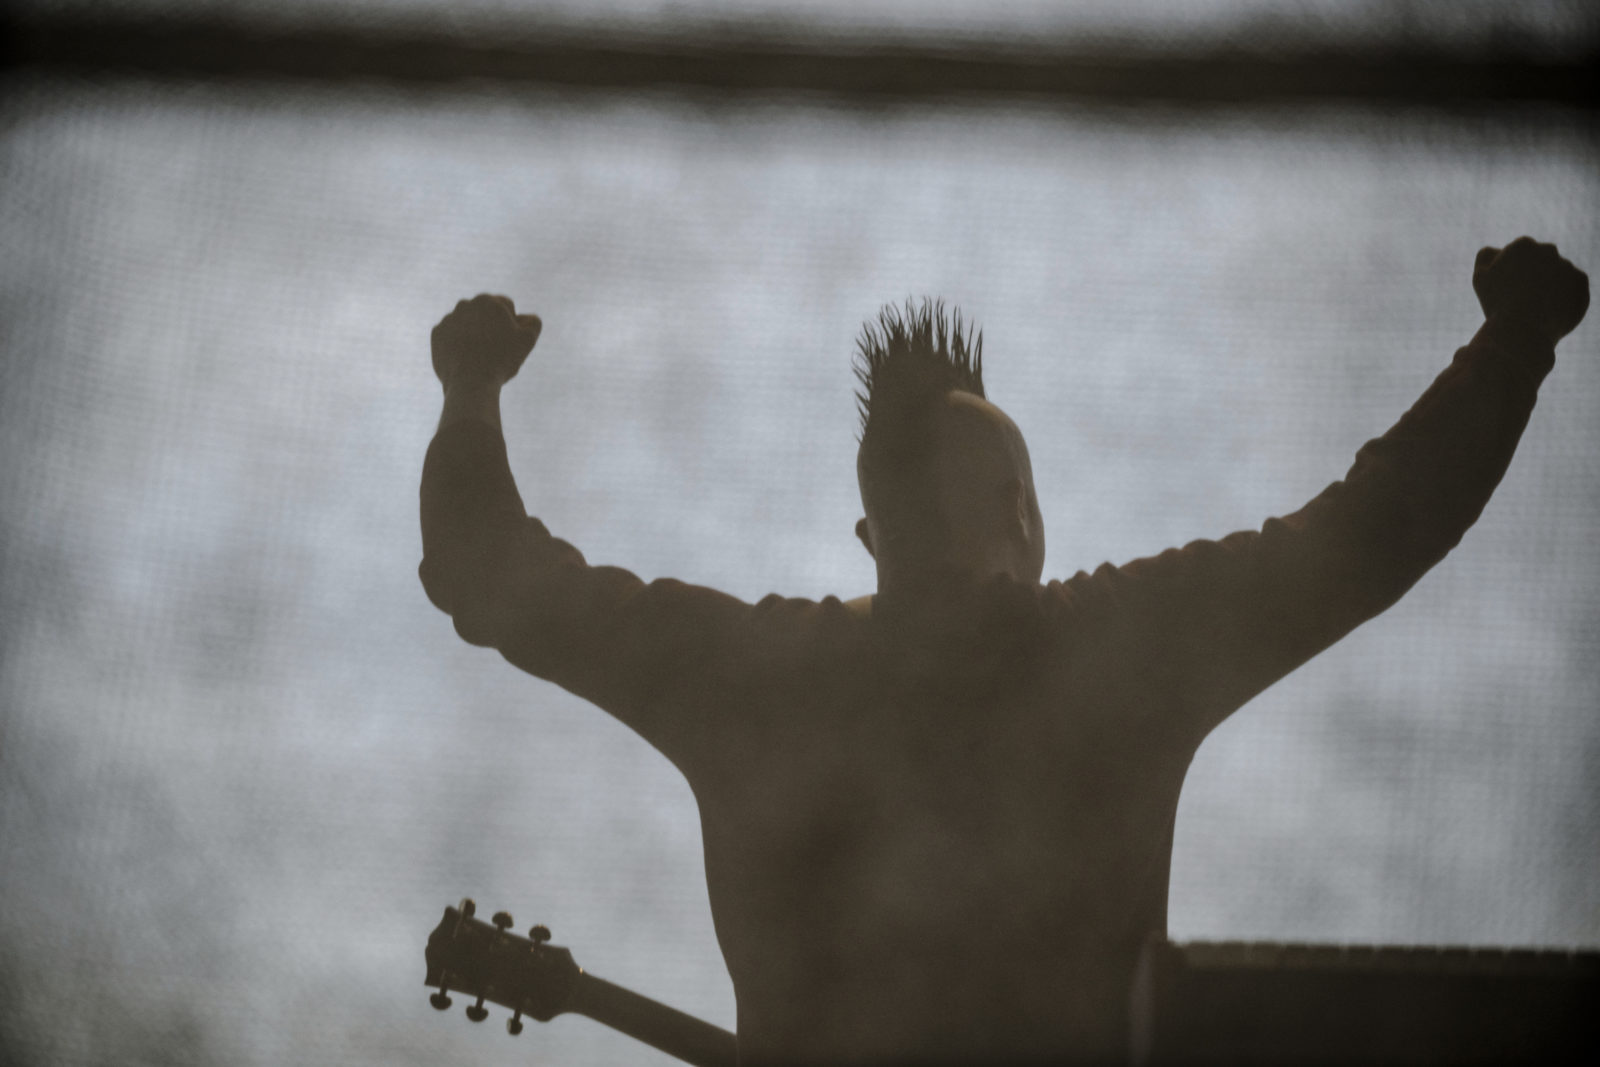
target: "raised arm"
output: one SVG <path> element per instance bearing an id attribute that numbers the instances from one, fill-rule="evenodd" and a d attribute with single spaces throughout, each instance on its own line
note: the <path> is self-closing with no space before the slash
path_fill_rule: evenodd
<path id="1" fill-rule="evenodd" d="M 1588 278 L 1559 256 L 1554 246 L 1521 238 L 1502 249 L 1485 248 L 1477 255 L 1473 283 L 1487 317 L 1483 326 L 1393 429 L 1362 447 L 1347 475 L 1294 513 L 1215 541 L 1201 541 L 1098 575 L 1132 611 L 1162 669 L 1155 675 L 1165 680 L 1198 730 L 1207 731 L 1259 691 L 1394 603 L 1456 544 L 1478 516 L 1505 472 L 1535 403 L 1537 388 L 1553 365 L 1555 343 L 1578 324 L 1588 306 Z"/>
<path id="2" fill-rule="evenodd" d="M 541 323 L 535 315 L 517 315 L 510 299 L 482 295 L 461 303 L 432 331 L 433 364 L 445 392 L 443 414 L 425 460 L 421 490 L 421 517 L 424 558 L 418 571 L 430 601 L 453 617 L 458 634 L 472 644 L 497 648 L 511 663 L 590 700 L 621 719 L 680 764 L 701 726 L 671 711 L 684 679 L 707 669 L 706 661 L 740 626 L 749 606 L 723 594 L 667 580 L 647 584 L 620 567 L 590 567 L 576 548 L 551 536 L 540 521 L 527 516 L 508 463 L 500 425 L 499 397 L 502 386 L 516 374 L 539 336 Z"/>

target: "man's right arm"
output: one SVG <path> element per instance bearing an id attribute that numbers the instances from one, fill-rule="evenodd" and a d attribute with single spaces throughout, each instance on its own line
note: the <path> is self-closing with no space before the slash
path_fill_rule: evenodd
<path id="1" fill-rule="evenodd" d="M 499 423 L 498 389 L 519 367 L 538 334 L 537 319 L 517 315 L 505 298 L 482 297 L 461 304 L 434 332 L 435 367 L 446 390 L 444 412 L 425 461 L 421 490 L 421 516 L 424 557 L 418 572 L 430 600 L 453 618 L 457 632 L 471 644 L 496 648 L 514 665 L 560 685 L 611 712 L 676 761 L 686 755 L 699 724 L 676 721 L 666 711 L 686 678 L 704 677 L 745 620 L 750 606 L 717 592 L 668 580 L 646 583 L 620 567 L 590 567 L 575 547 L 551 536 L 542 523 L 527 515 L 509 466 Z"/>

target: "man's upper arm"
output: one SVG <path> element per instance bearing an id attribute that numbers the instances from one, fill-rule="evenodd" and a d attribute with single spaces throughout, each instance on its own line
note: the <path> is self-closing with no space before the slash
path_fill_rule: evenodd
<path id="1" fill-rule="evenodd" d="M 1199 541 L 1098 575 L 1112 585 L 1119 605 L 1140 619 L 1149 655 L 1163 659 L 1167 668 L 1159 673 L 1183 688 L 1178 701 L 1205 731 L 1278 679 L 1395 602 L 1456 544 L 1479 515 L 1505 471 L 1532 410 L 1538 385 L 1554 362 L 1551 350 L 1514 346 L 1482 330 L 1394 427 L 1362 448 L 1348 474 L 1293 514 L 1268 520 L 1260 530 L 1237 532 L 1218 541 Z"/>
<path id="2" fill-rule="evenodd" d="M 453 617 L 458 633 L 470 643 L 497 648 L 512 664 L 562 686 L 611 712 L 675 759 L 692 724 L 665 722 L 658 697 L 692 674 L 711 672 L 751 610 L 747 604 L 715 591 L 668 580 L 646 583 L 620 567 L 591 567 L 573 546 L 551 536 L 539 520 L 526 516 L 506 460 L 503 438 L 488 425 L 465 423 L 440 432 L 429 449 L 422 486 L 423 561 L 418 572 L 432 602 Z"/>

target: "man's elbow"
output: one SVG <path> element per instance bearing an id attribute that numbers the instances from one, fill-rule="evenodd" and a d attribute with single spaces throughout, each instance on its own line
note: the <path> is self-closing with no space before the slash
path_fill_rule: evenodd
<path id="1" fill-rule="evenodd" d="M 435 607 L 451 616 L 456 632 L 464 641 L 479 647 L 501 647 L 511 624 L 512 613 L 503 589 L 503 583 L 483 573 L 481 568 L 450 567 L 441 565 L 433 556 L 424 559 L 418 571 L 426 594 Z"/>
<path id="2" fill-rule="evenodd" d="M 1478 501 L 1465 502 L 1423 487 L 1398 496 L 1369 533 L 1366 563 L 1372 582 L 1384 596 L 1384 609 L 1397 601 L 1457 547 L 1481 513 L 1482 503 Z"/>
<path id="3" fill-rule="evenodd" d="M 454 627 L 458 635 L 469 644 L 480 647 L 499 648 L 505 643 L 504 636 L 505 628 L 498 614 L 486 611 L 462 610 L 452 616 Z"/>

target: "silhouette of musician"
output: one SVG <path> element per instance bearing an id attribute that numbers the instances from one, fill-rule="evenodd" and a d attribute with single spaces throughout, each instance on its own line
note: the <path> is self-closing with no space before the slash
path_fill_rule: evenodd
<path id="1" fill-rule="evenodd" d="M 596 566 L 526 513 L 506 460 L 497 398 L 538 339 L 540 320 L 491 295 L 462 302 L 433 329 L 431 353 L 446 399 L 422 479 L 423 587 L 463 638 L 600 706 L 639 733 L 685 774 L 699 805 L 714 926 L 735 988 L 742 1063 L 1105 1060 L 1125 1056 L 1127 992 L 1142 941 L 1164 929 L 1174 820 L 1186 767 L 1207 733 L 1263 689 L 1395 602 L 1461 539 L 1504 474 L 1560 340 L 1588 309 L 1588 280 L 1550 245 L 1523 239 L 1478 253 L 1472 280 L 1487 321 L 1394 428 L 1361 448 L 1348 474 L 1297 511 L 1252 529 L 1041 585 L 1045 535 L 1023 436 L 983 394 L 981 343 L 933 304 L 886 310 L 862 334 L 857 362 L 863 423 L 857 467 L 865 516 L 855 531 L 876 562 L 878 592 L 852 601 L 766 598 L 755 604 L 671 579 L 646 583 L 621 568 Z"/>

